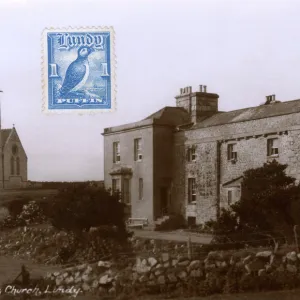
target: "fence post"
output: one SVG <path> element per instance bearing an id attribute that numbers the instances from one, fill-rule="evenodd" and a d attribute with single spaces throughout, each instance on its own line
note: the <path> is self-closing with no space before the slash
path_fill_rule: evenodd
<path id="1" fill-rule="evenodd" d="M 188 257 L 191 261 L 191 239 L 189 234 L 187 245 L 188 249 Z"/>
<path id="2" fill-rule="evenodd" d="M 295 225 L 294 227 L 294 231 L 293 229 L 294 233 L 295 240 L 297 252 L 299 252 L 298 239 L 297 233 L 297 229 L 298 225 Z"/>

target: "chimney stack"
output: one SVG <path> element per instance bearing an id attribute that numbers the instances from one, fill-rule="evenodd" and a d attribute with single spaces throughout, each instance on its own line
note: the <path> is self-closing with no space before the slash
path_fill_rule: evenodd
<path id="1" fill-rule="evenodd" d="M 207 85 L 199 85 L 199 90 L 195 92 L 192 92 L 192 87 L 190 86 L 180 89 L 180 94 L 174 98 L 176 98 L 176 106 L 184 108 L 190 115 L 191 122 L 196 123 L 200 122 L 206 118 L 210 117 L 218 112 L 218 101 L 219 95 L 212 93 L 207 93 Z"/>
<path id="2" fill-rule="evenodd" d="M 276 102 L 276 98 L 275 94 L 271 95 L 266 96 L 266 100 L 265 105 L 272 104 L 270 103 L 275 103 Z"/>

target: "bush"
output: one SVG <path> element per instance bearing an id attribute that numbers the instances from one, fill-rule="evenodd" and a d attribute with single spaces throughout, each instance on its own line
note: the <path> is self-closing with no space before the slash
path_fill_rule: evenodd
<path id="1" fill-rule="evenodd" d="M 160 231 L 176 230 L 179 229 L 186 228 L 186 223 L 185 218 L 181 215 L 171 215 L 170 217 L 161 224 L 156 226 L 155 230 Z"/>
<path id="2" fill-rule="evenodd" d="M 75 232 L 89 231 L 91 227 L 107 226 L 111 227 L 116 226 L 118 233 L 118 238 L 125 240 L 128 236 L 126 230 L 124 212 L 124 204 L 119 202 L 119 195 L 113 194 L 103 188 L 91 187 L 84 184 L 77 184 L 61 191 L 59 193 L 53 200 L 46 205 L 42 205 L 44 211 L 50 219 L 53 226 L 58 229 Z"/>
<path id="3" fill-rule="evenodd" d="M 22 212 L 23 208 L 24 205 L 29 203 L 31 199 L 30 197 L 26 197 L 20 196 L 22 197 L 19 197 L 14 200 L 4 203 L 3 206 L 8 209 L 9 213 L 12 217 L 16 217 Z"/>
<path id="4" fill-rule="evenodd" d="M 27 203 L 22 205 L 22 210 L 19 213 L 20 204 L 20 202 L 16 204 L 9 203 L 11 204 L 10 208 L 13 210 L 13 214 L 9 214 L 6 218 L 0 221 L 0 227 L 3 228 L 14 228 L 27 225 L 38 224 L 44 223 L 46 219 L 41 210 L 38 204 L 34 201 L 31 201 Z M 15 213 L 19 212 L 18 214 Z"/>

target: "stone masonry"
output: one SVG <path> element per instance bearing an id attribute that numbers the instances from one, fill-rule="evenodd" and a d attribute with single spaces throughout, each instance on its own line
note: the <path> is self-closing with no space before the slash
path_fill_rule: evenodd
<path id="1" fill-rule="evenodd" d="M 217 214 L 221 207 L 227 207 L 235 201 L 239 200 L 241 193 L 241 177 L 247 169 L 259 167 L 265 163 L 274 159 L 281 163 L 288 165 L 287 173 L 300 181 L 300 100 L 281 102 L 276 100 L 274 95 L 268 96 L 265 104 L 259 106 L 227 112 L 218 111 L 219 95 L 207 92 L 206 86 L 200 86 L 199 91 L 193 92 L 191 87 L 182 88 L 176 99 L 176 107 L 167 107 L 136 123 L 105 129 L 104 134 L 105 150 L 105 185 L 110 187 L 112 178 L 109 172 L 117 166 L 112 163 L 112 141 L 120 141 L 121 153 L 122 158 L 119 166 L 128 166 L 132 173 L 131 188 L 131 211 L 133 217 L 146 217 L 153 221 L 165 214 L 180 213 L 197 224 L 203 224 L 212 218 L 216 218 Z M 138 162 L 133 162 L 133 140 L 139 136 L 143 142 L 142 152 L 144 158 Z M 142 202 L 137 200 L 138 186 L 138 180 L 142 176 L 144 181 L 144 198 Z M 195 181 L 195 186 L 193 192 L 189 186 L 191 179 Z M 191 149 L 194 149 L 192 160 L 189 155 Z"/>
<path id="2" fill-rule="evenodd" d="M 23 188 L 27 186 L 27 172 L 28 174 L 27 165 L 27 161 L 28 161 L 26 153 L 17 132 L 15 127 L 9 129 L 1 129 L 0 146 L 1 144 L 0 151 L 1 156 L 0 165 L 0 189 L 4 188 L 7 189 L 14 189 Z"/>

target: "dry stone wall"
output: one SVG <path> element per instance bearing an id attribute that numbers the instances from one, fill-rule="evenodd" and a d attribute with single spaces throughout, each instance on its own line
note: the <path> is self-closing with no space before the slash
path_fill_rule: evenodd
<path id="1" fill-rule="evenodd" d="M 276 254 L 271 251 L 252 252 L 245 250 L 233 253 L 219 252 L 210 252 L 204 260 L 192 260 L 180 255 L 176 256 L 165 253 L 156 256 L 138 257 L 133 261 L 129 260 L 126 268 L 120 268 L 116 262 L 106 261 L 100 261 L 92 265 L 84 264 L 47 275 L 46 279 L 58 288 L 64 289 L 73 287 L 80 288 L 82 293 L 91 293 L 100 295 L 115 296 L 124 294 L 167 293 L 175 293 L 189 295 L 206 295 L 215 293 L 240 292 L 248 290 L 258 290 L 279 289 L 285 287 L 295 287 L 300 286 L 300 254 L 294 251 L 286 253 L 278 251 Z"/>

